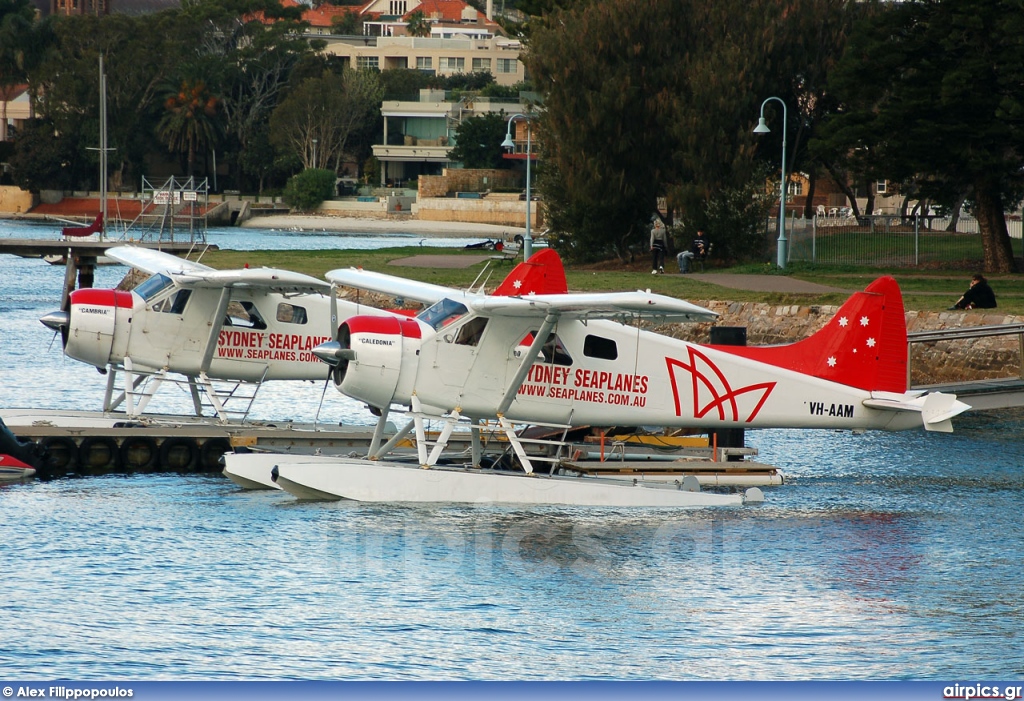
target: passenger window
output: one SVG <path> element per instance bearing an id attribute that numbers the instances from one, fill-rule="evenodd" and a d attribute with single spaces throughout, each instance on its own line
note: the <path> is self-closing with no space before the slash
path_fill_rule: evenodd
<path id="1" fill-rule="evenodd" d="M 617 359 L 617 346 L 614 340 L 588 334 L 585 338 L 583 351 L 585 356 L 600 359 L 613 360 Z"/>
<path id="2" fill-rule="evenodd" d="M 234 301 L 229 304 L 226 317 L 223 325 L 259 330 L 263 330 L 267 328 L 267 324 L 258 310 L 252 302 L 246 301 L 236 302 Z"/>
<path id="3" fill-rule="evenodd" d="M 285 323 L 302 324 L 307 324 L 307 314 L 305 308 L 287 303 L 280 303 L 277 308 L 277 312 L 276 317 L 277 321 Z"/>

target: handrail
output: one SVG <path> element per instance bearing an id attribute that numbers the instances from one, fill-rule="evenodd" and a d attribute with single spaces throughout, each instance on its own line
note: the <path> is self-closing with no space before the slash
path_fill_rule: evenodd
<path id="1" fill-rule="evenodd" d="M 907 333 L 908 343 L 937 341 L 964 338 L 975 338 L 1024 333 L 1024 323 L 969 327 L 962 327 L 929 331 Z"/>
<path id="2" fill-rule="evenodd" d="M 930 331 L 913 332 L 907 334 L 908 345 L 907 362 L 907 387 L 912 387 L 911 376 L 912 371 L 910 347 L 912 343 L 932 342 L 962 339 L 970 339 L 1014 334 L 1018 335 L 1018 342 L 1021 361 L 1019 377 L 1024 380 L 1024 323 L 953 328 Z"/>

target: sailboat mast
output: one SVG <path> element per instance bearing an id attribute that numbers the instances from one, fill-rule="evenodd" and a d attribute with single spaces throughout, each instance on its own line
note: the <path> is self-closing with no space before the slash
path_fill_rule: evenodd
<path id="1" fill-rule="evenodd" d="M 102 218 L 102 225 L 99 234 L 102 241 L 107 222 L 107 127 L 106 102 L 106 78 L 103 63 L 103 57 L 102 52 L 99 56 L 99 80 L 100 142 L 99 157 L 100 202 Z"/>

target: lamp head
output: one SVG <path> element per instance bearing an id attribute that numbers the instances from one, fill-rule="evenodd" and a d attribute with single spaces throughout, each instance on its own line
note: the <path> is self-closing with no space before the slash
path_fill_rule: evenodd
<path id="1" fill-rule="evenodd" d="M 767 127 L 766 122 L 764 116 L 759 117 L 759 121 L 758 126 L 754 128 L 753 133 L 759 134 L 763 134 L 770 133 L 770 129 Z"/>
<path id="2" fill-rule="evenodd" d="M 502 142 L 501 146 L 505 149 L 511 151 L 514 149 L 514 143 L 511 136 L 511 132 L 507 132 L 506 139 Z"/>

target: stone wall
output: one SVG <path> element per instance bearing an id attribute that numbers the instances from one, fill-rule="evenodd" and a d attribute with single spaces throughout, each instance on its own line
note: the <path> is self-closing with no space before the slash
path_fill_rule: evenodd
<path id="1" fill-rule="evenodd" d="M 498 189 L 508 189 L 522 187 L 523 175 L 517 171 L 497 169 L 454 169 L 444 168 L 441 176 L 420 176 L 417 180 L 419 197 L 443 197 L 450 193 L 461 192 L 486 192 Z"/>
<path id="2" fill-rule="evenodd" d="M 1021 376 L 1021 339 L 1017 334 L 990 337 L 910 344 L 911 383 L 915 386 L 960 381 Z M 720 316 L 715 325 L 747 327 L 747 345 L 769 345 L 790 343 L 808 337 L 821 328 L 839 309 L 835 306 L 774 306 L 762 303 L 692 300 L 697 304 L 717 312 Z M 931 312 L 907 311 L 906 316 L 908 332 L 928 331 L 956 328 L 1024 323 L 1024 317 L 978 311 L 953 311 Z M 662 325 L 655 329 L 661 333 L 694 342 L 709 343 L 711 323 Z"/>

